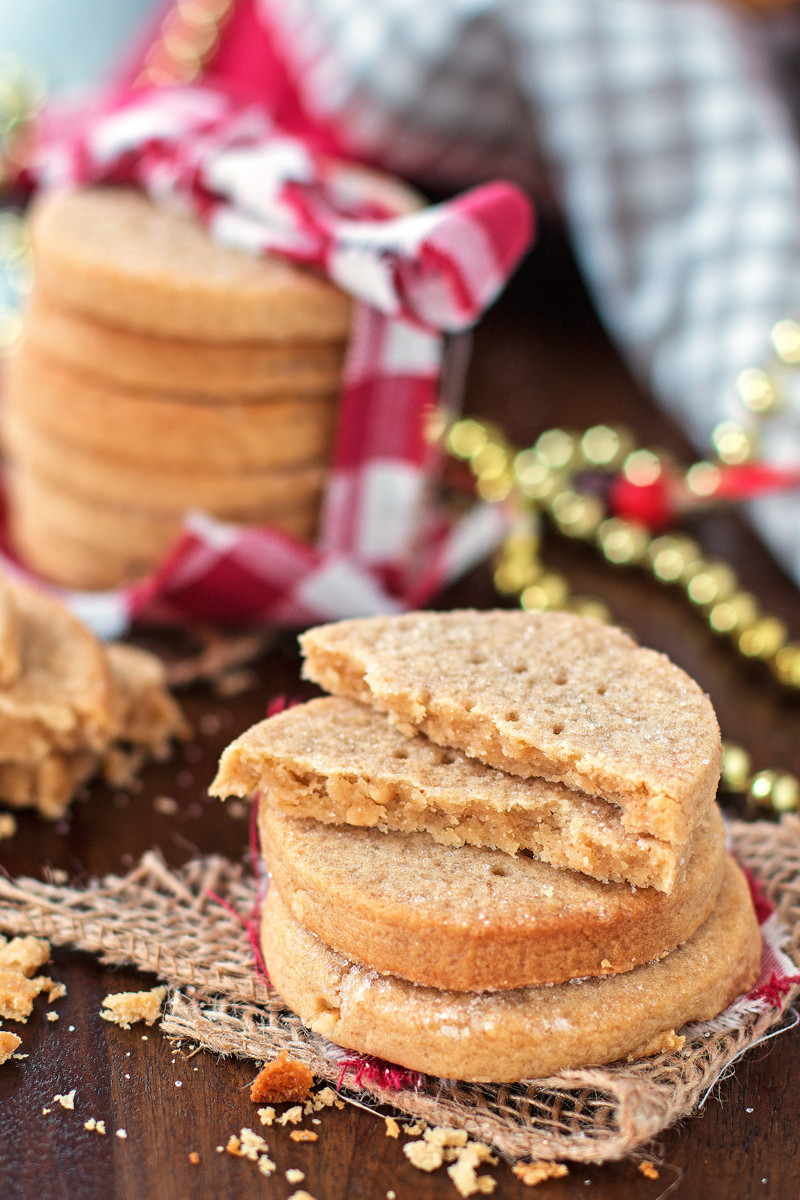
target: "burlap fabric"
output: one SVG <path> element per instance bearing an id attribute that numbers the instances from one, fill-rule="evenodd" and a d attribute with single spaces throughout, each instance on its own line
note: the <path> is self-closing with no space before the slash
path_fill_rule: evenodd
<path id="1" fill-rule="evenodd" d="M 430 1123 L 462 1127 L 508 1156 L 597 1162 L 625 1157 L 672 1123 L 697 1109 L 717 1080 L 749 1047 L 790 1024 L 786 1010 L 798 988 L 776 994 L 776 1003 L 738 1004 L 714 1021 L 686 1028 L 687 1041 L 681 1052 L 602 1068 L 566 1072 L 546 1079 L 501 1086 L 474 1085 L 397 1073 L 392 1081 L 372 1064 L 357 1061 L 301 1025 L 253 970 L 253 954 L 245 929 L 211 892 L 245 915 L 253 905 L 256 886 L 249 870 L 221 858 L 203 858 L 173 872 L 151 851 L 126 877 L 107 877 L 87 890 L 27 879 L 0 879 L 0 928 L 12 933 L 31 933 L 93 953 L 109 964 L 132 964 L 160 976 L 171 989 L 160 1026 L 167 1035 L 190 1040 L 218 1054 L 265 1060 L 283 1048 L 309 1066 L 318 1077 L 336 1083 L 344 1069 L 346 1086 Z M 778 824 L 736 822 L 729 828 L 734 850 L 778 909 L 771 921 L 785 929 L 785 951 L 796 964 L 800 959 L 800 819 L 791 815 Z"/>

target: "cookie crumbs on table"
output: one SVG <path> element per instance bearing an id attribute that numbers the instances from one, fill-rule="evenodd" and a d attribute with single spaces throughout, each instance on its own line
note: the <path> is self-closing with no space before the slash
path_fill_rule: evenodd
<path id="1" fill-rule="evenodd" d="M 659 1178 L 660 1174 L 656 1166 L 652 1163 L 648 1161 L 643 1161 L 638 1165 L 638 1169 L 642 1175 L 651 1180 L 656 1180 Z"/>
<path id="2" fill-rule="evenodd" d="M 70 1092 L 64 1095 L 58 1094 L 54 1095 L 53 1102 L 60 1104 L 62 1108 L 70 1111 L 74 1111 L 75 1105 L 75 1097 L 77 1089 L 73 1088 Z"/>
<path id="3" fill-rule="evenodd" d="M 293 1184 L 301 1182 L 305 1179 L 305 1175 L 303 1171 L 296 1168 L 290 1168 L 285 1171 L 285 1177 L 290 1184 Z"/>
<path id="4" fill-rule="evenodd" d="M 128 1136 L 126 1129 L 120 1128 L 115 1131 L 115 1135 L 118 1139 L 123 1140 L 127 1140 Z"/>
<path id="5" fill-rule="evenodd" d="M 165 986 L 161 985 L 147 991 L 111 993 L 104 998 L 100 1015 L 103 1020 L 119 1025 L 122 1029 L 130 1029 L 132 1024 L 144 1021 L 149 1026 L 153 1025 L 160 1015 L 161 1009 L 167 990 Z M 146 1035 L 142 1035 L 142 1040 L 147 1040 Z"/>
<path id="6" fill-rule="evenodd" d="M 386 1136 L 396 1139 L 399 1137 L 400 1128 L 396 1120 L 390 1116 L 385 1116 L 384 1118 L 386 1129 L 385 1128 Z"/>
<path id="7" fill-rule="evenodd" d="M 442 1147 L 431 1144 L 422 1140 L 405 1143 L 402 1151 L 415 1168 L 428 1172 L 432 1172 L 442 1165 L 444 1161 L 444 1155 Z"/>
<path id="8" fill-rule="evenodd" d="M 525 1185 L 533 1187 L 549 1179 L 560 1178 L 565 1176 L 569 1173 L 566 1164 L 543 1160 L 528 1162 L 518 1162 L 512 1167 L 512 1171 Z"/>
<path id="9" fill-rule="evenodd" d="M 318 1139 L 318 1133 L 308 1130 L 292 1130 L 289 1135 L 292 1140 L 296 1142 L 316 1142 Z"/>
<path id="10" fill-rule="evenodd" d="M 199 1165 L 200 1159 L 198 1152 L 193 1151 L 188 1154 L 188 1161 L 193 1165 Z"/>
<path id="11" fill-rule="evenodd" d="M 105 1137 L 106 1133 L 105 1123 L 104 1120 L 98 1120 L 92 1117 L 84 1123 L 84 1128 L 88 1131 L 93 1131 Z"/>

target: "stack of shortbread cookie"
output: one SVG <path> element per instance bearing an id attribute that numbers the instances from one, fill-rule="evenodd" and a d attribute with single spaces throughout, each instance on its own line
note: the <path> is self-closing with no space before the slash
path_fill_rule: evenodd
<path id="1" fill-rule="evenodd" d="M 316 628 L 302 637 L 307 676 L 337 695 L 293 707 L 253 727 L 225 750 L 212 790 L 218 795 L 260 793 L 261 844 L 273 879 L 263 912 L 262 943 L 271 981 L 304 1023 L 341 1045 L 435 1075 L 481 1081 L 508 1081 L 676 1049 L 685 1023 L 713 1017 L 756 979 L 760 958 L 760 936 L 744 876 L 725 851 L 722 821 L 714 800 L 720 765 L 720 732 L 709 700 L 686 674 L 656 652 L 639 648 L 624 632 L 573 615 L 467 611 L 370 618 Z"/>
<path id="2" fill-rule="evenodd" d="M 9 371 L 4 400 L 4 443 L 10 463 L 11 530 L 19 551 L 41 574 L 68 586 L 98 588 L 137 578 L 151 569 L 177 537 L 186 510 L 198 509 L 242 523 L 268 523 L 304 539 L 314 535 L 334 429 L 341 370 L 350 317 L 350 299 L 327 281 L 282 260 L 221 248 L 195 220 L 154 206 L 143 194 L 126 188 L 98 188 L 46 195 L 34 208 L 31 225 L 36 278 L 21 350 Z"/>

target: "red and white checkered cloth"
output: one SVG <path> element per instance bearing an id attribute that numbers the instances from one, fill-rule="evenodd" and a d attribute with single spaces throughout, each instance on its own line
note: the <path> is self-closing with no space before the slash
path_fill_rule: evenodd
<path id="1" fill-rule="evenodd" d="M 386 181 L 358 167 L 317 154 L 305 142 L 276 128 L 262 107 L 240 104 L 213 90 L 197 87 L 138 91 L 100 112 L 46 128 L 29 171 L 36 185 L 135 184 L 156 200 L 193 212 L 220 242 L 254 253 L 269 251 L 320 271 L 357 300 L 345 368 L 337 437 L 324 503 L 319 544 L 313 548 L 274 530 L 230 526 L 200 514 L 188 518 L 185 535 L 157 572 L 137 586 L 102 595 L 64 594 L 93 626 L 115 634 L 131 619 L 261 619 L 293 626 L 350 615 L 390 611 L 418 604 L 493 544 L 504 519 L 501 513 L 476 510 L 465 527 L 454 529 L 431 511 L 428 496 L 437 458 L 424 433 L 439 400 L 445 334 L 466 330 L 496 297 L 532 239 L 532 209 L 525 194 L 504 181 L 483 185 L 440 205 L 404 214 Z"/>

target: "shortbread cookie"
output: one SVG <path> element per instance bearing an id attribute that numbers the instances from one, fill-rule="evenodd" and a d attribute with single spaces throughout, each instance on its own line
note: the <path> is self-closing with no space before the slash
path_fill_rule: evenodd
<path id="1" fill-rule="evenodd" d="M 45 523 L 36 509 L 12 507 L 9 514 L 11 541 L 16 552 L 25 565 L 43 578 L 61 586 L 82 590 L 103 590 L 136 582 L 146 576 L 153 566 L 149 559 L 136 559 L 129 556 L 123 547 L 115 552 L 86 543 Z"/>
<path id="2" fill-rule="evenodd" d="M 144 465 L 149 470 L 196 470 L 200 464 L 203 471 L 261 471 L 326 460 L 330 454 L 337 410 L 336 394 L 295 400 L 278 398 L 265 402 L 212 404 L 175 395 L 133 391 L 81 375 L 48 360 L 26 345 L 11 363 L 3 401 L 42 432 L 85 451 L 129 463 Z"/>
<path id="3" fill-rule="evenodd" d="M 200 464 L 194 469 L 149 468 L 146 464 L 131 464 L 116 456 L 96 454 L 44 432 L 19 411 L 7 410 L 2 413 L 4 442 L 12 462 L 32 469 L 54 481 L 65 479 L 76 493 L 113 504 L 137 507 L 146 499 L 148 506 L 178 511 L 194 508 L 204 509 L 215 515 L 270 505 L 276 512 L 295 511 L 320 500 L 326 475 L 325 465 L 322 461 L 305 465 L 254 471 L 213 471 Z"/>
<path id="4" fill-rule="evenodd" d="M 572 614 L 511 611 L 426 612 L 341 622 L 312 629 L 300 639 L 306 657 L 305 674 L 327 690 L 362 701 L 423 732 L 439 744 L 455 747 L 497 768 L 522 776 L 541 776 L 620 804 L 624 829 L 636 835 L 649 835 L 673 844 L 684 844 L 715 794 L 721 765 L 720 733 L 711 703 L 696 683 L 662 654 L 638 647 L 623 631 Z"/>
<path id="5" fill-rule="evenodd" d="M 12 529 L 24 528 L 23 541 L 36 541 L 39 529 L 107 551 L 116 560 L 120 558 L 154 564 L 171 548 L 182 531 L 186 513 L 140 507 L 104 504 L 73 492 L 70 479 L 55 482 L 33 470 L 13 468 L 7 473 L 7 481 Z M 241 512 L 229 511 L 218 514 L 222 519 L 252 525 L 273 525 L 294 537 L 309 540 L 317 527 L 319 504 L 314 503 L 294 510 L 275 512 L 271 505 L 248 508 Z"/>
<path id="6" fill-rule="evenodd" d="M 310 271 L 273 256 L 250 254 L 218 245 L 198 220 L 155 205 L 143 193 L 130 189 L 106 187 L 46 193 L 35 204 L 30 223 L 38 291 L 54 305 L 120 328 L 161 337 L 213 342 L 330 342 L 347 338 L 352 302 L 342 291 Z"/>
<path id="7" fill-rule="evenodd" d="M 382 833 L 378 830 L 328 825 L 285 817 L 262 796 L 259 819 L 262 849 L 275 886 L 294 917 L 340 954 L 380 971 L 431 987 L 464 991 L 508 989 L 628 971 L 641 963 L 661 958 L 690 937 L 712 911 L 720 888 L 725 857 L 725 839 L 721 817 L 715 804 L 694 834 L 679 881 L 669 896 L 652 888 L 634 889 L 626 884 L 604 884 L 576 872 L 557 869 L 527 856 L 474 847 L 442 847 L 425 834 Z"/>
<path id="8" fill-rule="evenodd" d="M 29 765 L 42 762 L 53 753 L 66 754 L 84 750 L 97 751 L 107 744 L 113 731 L 112 681 L 104 649 L 90 631 L 60 603 L 43 592 L 14 581 L 8 581 L 20 622 L 20 671 L 16 678 L 0 691 L 0 758 L 3 762 Z"/>
<path id="9" fill-rule="evenodd" d="M 270 804 L 290 816 L 311 817 L 326 823 L 359 825 L 404 832 L 425 831 L 442 845 L 495 847 L 510 854 L 524 849 L 553 866 L 572 869 L 605 881 L 628 882 L 669 892 L 679 877 L 684 847 L 625 830 L 618 806 L 545 780 L 505 774 L 453 750 L 444 750 L 421 735 L 408 737 L 376 711 L 350 700 L 327 697 L 293 707 L 250 728 L 224 751 L 211 794 L 243 796 L 258 789 L 267 794 Z"/>
<path id="10" fill-rule="evenodd" d="M 692 938 L 657 963 L 642 965 L 624 974 L 504 992 L 463 993 L 420 987 L 359 965 L 336 953 L 292 917 L 274 887 L 268 893 L 262 920 L 262 944 L 269 977 L 288 1006 L 296 1012 L 304 1024 L 339 1045 L 435 1076 L 485 1082 L 505 1082 L 656 1053 L 664 1046 L 674 1045 L 673 1032 L 688 1022 L 712 1018 L 755 982 L 759 971 L 761 940 L 745 879 L 733 860 L 729 859 L 716 908 Z"/>
<path id="11" fill-rule="evenodd" d="M 240 402 L 272 396 L 299 398 L 309 394 L 326 395 L 336 392 L 340 386 L 344 349 L 342 341 L 297 343 L 244 342 L 227 344 L 180 340 L 144 335 L 117 328 L 52 305 L 37 295 L 25 316 L 25 345 L 78 372 L 125 387 L 187 395 L 212 403 L 234 396 Z"/>

